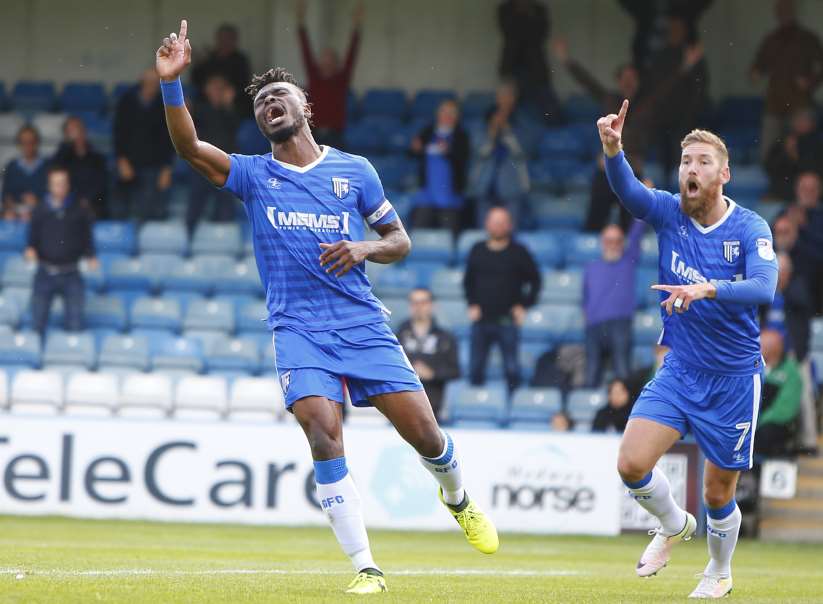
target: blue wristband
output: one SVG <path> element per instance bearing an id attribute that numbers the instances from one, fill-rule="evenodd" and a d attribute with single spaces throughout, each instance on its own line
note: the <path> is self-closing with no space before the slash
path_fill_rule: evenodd
<path id="1" fill-rule="evenodd" d="M 164 104 L 170 106 L 180 106 L 184 105 L 184 96 L 181 82 L 179 77 L 172 82 L 160 81 L 161 92 Z"/>

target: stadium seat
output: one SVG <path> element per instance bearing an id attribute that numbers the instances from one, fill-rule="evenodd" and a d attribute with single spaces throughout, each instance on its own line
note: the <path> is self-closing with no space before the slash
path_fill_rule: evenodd
<path id="1" fill-rule="evenodd" d="M 0 295 L 0 325 L 15 328 L 20 324 L 22 314 L 22 310 L 15 299 L 6 295 L 4 291 Z"/>
<path id="2" fill-rule="evenodd" d="M 69 415 L 99 416 L 106 417 L 113 415 L 118 405 L 119 395 L 118 379 L 116 375 L 105 373 L 76 373 L 69 378 L 66 385 L 65 400 L 65 412 Z"/>
<path id="3" fill-rule="evenodd" d="M 105 91 L 101 83 L 75 82 L 70 82 L 65 85 L 60 95 L 59 102 L 61 110 L 67 113 L 89 112 L 96 113 L 101 113 L 105 110 L 107 102 Z"/>
<path id="4" fill-rule="evenodd" d="M 813 351 L 823 351 L 823 318 L 819 317 L 811 320 L 811 335 L 810 346 Z"/>
<path id="5" fill-rule="evenodd" d="M 588 95 L 577 94 L 569 96 L 564 104 L 563 111 L 566 118 L 571 122 L 576 122 L 593 126 L 602 113 L 602 108 L 593 98 Z"/>
<path id="6" fill-rule="evenodd" d="M 415 175 L 414 170 L 414 165 L 403 155 L 396 154 L 394 155 L 388 155 L 372 158 L 372 163 L 380 178 L 383 185 L 388 188 L 395 189 L 406 189 L 413 185 Z M 396 211 L 401 212 L 400 208 L 396 206 Z"/>
<path id="7" fill-rule="evenodd" d="M 37 81 L 19 81 L 13 88 L 11 98 L 14 109 L 20 112 L 30 114 L 36 112 L 48 112 L 55 109 L 57 97 L 55 88 L 53 82 Z"/>
<path id="8" fill-rule="evenodd" d="M 553 416 L 562 409 L 562 392 L 556 388 L 521 388 L 514 392 L 511 407 L 509 411 L 509 422 L 528 422 L 539 423 L 548 427 Z"/>
<path id="9" fill-rule="evenodd" d="M 434 313 L 439 325 L 444 328 L 450 330 L 458 338 L 468 337 L 470 332 L 471 324 L 468 315 L 466 302 L 463 300 L 448 300 L 440 299 L 435 301 L 435 308 Z"/>
<path id="10" fill-rule="evenodd" d="M 134 224 L 126 221 L 97 221 L 93 227 L 93 235 L 96 250 L 98 254 L 105 253 L 114 253 L 127 255 L 131 255 L 135 250 L 135 246 L 136 236 Z"/>
<path id="11" fill-rule="evenodd" d="M 196 228 L 192 238 L 191 249 L 191 254 L 213 254 L 231 256 L 236 256 L 242 252 L 242 235 L 239 225 L 232 223 L 213 223 L 201 222 Z"/>
<path id="12" fill-rule="evenodd" d="M 634 344 L 642 344 L 653 345 L 657 343 L 660 337 L 663 328 L 662 319 L 659 310 L 655 309 L 651 309 L 647 312 L 639 312 L 634 315 L 632 327 L 632 335 Z"/>
<path id="13" fill-rule="evenodd" d="M 598 410 L 606 404 L 607 397 L 605 391 L 601 389 L 578 389 L 571 392 L 569 396 L 567 410 L 570 418 L 576 423 L 591 424 Z"/>
<path id="14" fill-rule="evenodd" d="M 41 363 L 41 347 L 40 336 L 34 332 L 20 332 L 14 333 L 6 329 L 0 329 L 0 365 L 5 366 L 19 366 L 33 368 L 39 367 Z"/>
<path id="15" fill-rule="evenodd" d="M 561 228 L 578 230 L 583 224 L 588 205 L 588 201 L 577 195 L 568 194 L 563 196 L 558 196 L 537 191 L 529 194 L 529 203 L 531 212 L 538 228 L 543 229 L 552 229 Z M 551 265 L 559 267 L 562 263 L 563 259 L 559 256 Z"/>
<path id="16" fill-rule="evenodd" d="M 8 221 L 4 220 L 0 222 L 0 251 L 18 252 L 22 252 L 27 243 L 28 225 L 25 223 L 14 221 Z"/>
<path id="17" fill-rule="evenodd" d="M 200 256 L 181 262 L 162 278 L 163 291 L 192 292 L 204 295 L 212 293 L 217 282 L 233 271 L 234 262 L 229 256 Z"/>
<path id="18" fill-rule="evenodd" d="M 465 263 L 471 250 L 477 242 L 486 241 L 487 235 L 483 229 L 470 229 L 462 232 L 458 239 L 456 249 L 457 263 Z"/>
<path id="19" fill-rule="evenodd" d="M 580 304 L 582 300 L 583 280 L 583 276 L 582 271 L 551 271 L 542 274 L 542 284 L 539 299 L 540 303 L 559 304 Z"/>
<path id="20" fill-rule="evenodd" d="M 191 376 L 182 378 L 178 383 L 176 387 L 174 406 L 174 417 L 178 419 L 221 419 L 226 415 L 228 398 L 227 393 L 227 383 L 224 378 L 216 376 Z"/>
<path id="21" fill-rule="evenodd" d="M 641 241 L 641 249 L 640 266 L 646 268 L 657 269 L 659 258 L 658 241 L 654 233 L 647 233 Z"/>
<path id="22" fill-rule="evenodd" d="M 206 365 L 209 372 L 218 371 L 240 371 L 248 373 L 253 373 L 258 371 L 260 367 L 260 355 L 257 341 L 243 338 L 231 339 L 223 338 L 214 342 L 206 350 Z"/>
<path id="23" fill-rule="evenodd" d="M 122 417 L 164 418 L 169 416 L 172 406 L 172 382 L 168 376 L 156 373 L 149 374 L 137 374 L 125 376 L 122 384 L 118 408 L 118 415 Z"/>
<path id="24" fill-rule="evenodd" d="M 58 372 L 25 370 L 16 373 L 12 382 L 9 400 L 10 409 L 13 413 L 45 415 L 56 415 L 62 410 L 63 402 L 63 378 Z"/>
<path id="25" fill-rule="evenodd" d="M 95 344 L 93 336 L 88 332 L 78 333 L 67 332 L 52 330 L 47 333 L 45 349 L 43 356 L 43 362 L 47 367 L 53 365 L 83 367 L 87 369 L 92 369 L 96 362 Z"/>
<path id="26" fill-rule="evenodd" d="M 761 122 L 761 118 L 764 106 L 764 98 L 761 96 L 729 96 L 720 101 L 715 112 L 715 118 L 717 123 L 726 127 L 739 126 L 759 126 Z"/>
<path id="27" fill-rule="evenodd" d="M 127 316 L 123 302 L 119 298 L 111 296 L 87 296 L 84 307 L 85 319 L 85 326 L 90 329 L 107 328 L 121 331 L 125 329 L 128 323 Z"/>
<path id="28" fill-rule="evenodd" d="M 558 159 L 577 158 L 582 158 L 586 156 L 588 150 L 585 140 L 579 136 L 573 128 L 560 127 L 556 127 L 545 130 L 539 143 L 538 152 L 540 158 L 549 161 L 554 161 Z"/>
<path id="29" fill-rule="evenodd" d="M 419 277 L 417 271 L 409 266 L 397 266 L 381 272 L 372 284 L 376 293 L 381 299 L 384 297 L 403 297 L 407 295 L 409 290 L 419 285 Z"/>
<path id="30" fill-rule="evenodd" d="M 172 254 L 146 254 L 138 257 L 113 260 L 106 276 L 107 287 L 112 290 L 134 290 L 148 292 L 157 292 L 167 275 L 179 269 L 176 269 L 183 261 L 179 256 Z"/>
<path id="31" fill-rule="evenodd" d="M 407 297 L 403 296 L 396 297 L 380 296 L 381 301 L 391 314 L 389 320 L 392 331 L 398 330 L 402 323 L 406 321 L 409 317 L 409 306 Z"/>
<path id="32" fill-rule="evenodd" d="M 655 350 L 653 346 L 648 344 L 643 345 L 637 345 L 632 347 L 632 354 L 631 365 L 633 370 L 638 370 L 644 368 L 653 366 L 655 359 Z"/>
<path id="33" fill-rule="evenodd" d="M 41 146 L 47 149 L 56 149 L 63 137 L 63 128 L 67 116 L 64 114 L 41 113 L 34 116 L 32 120 L 32 125 L 36 128 L 40 135 L 41 141 Z"/>
<path id="34" fill-rule="evenodd" d="M 379 131 L 364 123 L 355 123 L 346 127 L 343 135 L 346 148 L 356 153 L 372 155 L 383 151 L 385 142 Z"/>
<path id="35" fill-rule="evenodd" d="M 559 266 L 562 261 L 563 256 L 560 244 L 551 233 L 543 231 L 527 232 L 518 234 L 516 238 L 519 242 L 529 249 L 538 265 L 543 266 Z"/>
<path id="36" fill-rule="evenodd" d="M 266 321 L 269 315 L 265 301 L 259 300 L 253 302 L 246 304 L 237 309 L 237 315 L 236 328 L 238 332 L 249 333 L 264 333 L 268 330 Z"/>
<path id="37" fill-rule="evenodd" d="M 219 278 L 214 280 L 214 290 L 215 294 L 239 294 L 259 296 L 263 291 L 255 259 L 253 256 L 248 256 L 235 263 L 230 267 L 230 272 L 226 274 L 221 274 Z"/>
<path id="38" fill-rule="evenodd" d="M 187 252 L 188 244 L 188 238 L 186 228 L 182 222 L 162 221 L 151 221 L 143 224 L 138 235 L 138 246 L 141 253 L 177 254 L 182 255 Z"/>
<path id="39" fill-rule="evenodd" d="M 651 289 L 651 285 L 658 283 L 659 278 L 657 269 L 640 267 L 636 270 L 635 279 L 635 296 L 637 308 L 647 308 L 651 311 L 657 310 L 660 299 L 660 292 Z"/>
<path id="40" fill-rule="evenodd" d="M 149 341 L 149 346 L 152 357 L 151 362 L 154 371 L 178 371 L 194 373 L 202 372 L 204 365 L 202 348 L 200 342 L 183 337 L 167 336 L 154 338 Z"/>
<path id="41" fill-rule="evenodd" d="M 576 342 L 582 339 L 583 318 L 581 308 L 576 305 L 552 305 L 540 304 L 528 310 L 521 332 L 524 342 L 533 342 L 547 345 L 562 342 Z"/>
<path id="42" fill-rule="evenodd" d="M 472 91 L 465 95 L 461 104 L 461 114 L 465 120 L 485 119 L 487 113 L 493 108 L 495 101 L 495 96 L 493 92 L 481 91 Z"/>
<path id="43" fill-rule="evenodd" d="M 242 121 L 237 131 L 236 137 L 238 152 L 247 155 L 255 155 L 271 153 L 271 146 L 268 140 L 261 133 L 254 119 L 248 119 Z"/>
<path id="44" fill-rule="evenodd" d="M 183 328 L 188 329 L 209 330 L 222 331 L 227 333 L 235 331 L 235 310 L 233 305 L 229 302 L 225 300 L 210 299 L 203 303 L 189 305 L 185 313 L 183 320 Z"/>
<path id="45" fill-rule="evenodd" d="M 410 112 L 412 119 L 424 119 L 428 121 L 433 121 L 437 110 L 440 104 L 446 100 L 455 99 L 455 95 L 453 91 L 428 89 L 418 90 L 411 103 Z"/>
<path id="46" fill-rule="evenodd" d="M 232 383 L 228 409 L 228 418 L 232 420 L 269 422 L 278 420 L 283 412 L 284 399 L 279 380 L 267 377 L 243 377 L 236 380 Z"/>
<path id="47" fill-rule="evenodd" d="M 464 271 L 460 269 L 455 269 L 443 268 L 434 273 L 431 282 L 431 289 L 435 297 L 439 300 L 463 300 L 464 296 L 463 279 Z M 464 306 L 464 314 L 465 312 L 465 303 Z"/>
<path id="48" fill-rule="evenodd" d="M 415 229 L 411 232 L 412 250 L 408 259 L 418 261 L 450 263 L 453 256 L 453 246 L 452 235 L 450 231 L 446 229 Z"/>
<path id="49" fill-rule="evenodd" d="M 181 327 L 181 312 L 180 303 L 176 300 L 168 298 L 145 297 L 136 299 L 132 307 L 130 323 L 132 328 L 160 328 L 175 331 L 179 331 Z"/>
<path id="50" fill-rule="evenodd" d="M 361 105 L 361 111 L 364 116 L 386 116 L 393 117 L 403 120 L 406 115 L 406 99 L 405 92 L 400 89 L 372 89 L 365 92 Z"/>
<path id="51" fill-rule="evenodd" d="M 507 396 L 505 386 L 501 383 L 489 383 L 485 386 L 474 386 L 462 381 L 453 381 L 447 385 L 445 397 L 449 417 L 451 421 L 479 420 L 498 424 L 504 421 L 506 417 Z"/>
<path id="52" fill-rule="evenodd" d="M 3 288 L 13 287 L 24 288 L 31 288 L 33 283 L 34 275 L 37 269 L 36 264 L 28 261 L 22 256 L 12 257 L 7 260 L 4 266 L 3 271 L 2 282 Z"/>
<path id="53" fill-rule="evenodd" d="M 566 254 L 565 259 L 567 266 L 582 266 L 592 261 L 600 259 L 602 255 L 598 235 L 587 233 L 578 233 L 572 237 L 565 247 Z"/>
<path id="54" fill-rule="evenodd" d="M 13 113 L 0 114 L 0 143 L 9 146 L 15 157 L 19 152 L 16 146 L 16 139 L 18 131 L 26 122 L 25 118 L 19 114 Z M 5 162 L 1 165 L 5 168 Z"/>
<path id="55" fill-rule="evenodd" d="M 109 370 L 115 368 L 130 368 L 135 370 L 144 371 L 149 368 L 149 346 L 147 338 L 137 335 L 111 335 L 104 338 L 100 349 L 99 370 Z"/>

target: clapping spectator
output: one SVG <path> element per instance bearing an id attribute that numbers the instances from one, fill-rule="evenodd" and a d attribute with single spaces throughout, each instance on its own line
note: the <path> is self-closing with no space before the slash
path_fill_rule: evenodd
<path id="1" fill-rule="evenodd" d="M 795 4 L 793 0 L 776 0 L 775 13 L 779 26 L 761 42 L 752 65 L 750 75 L 754 82 L 767 78 L 766 101 L 760 140 L 761 148 L 761 157 L 765 159 L 774 142 L 781 137 L 789 117 L 797 111 L 813 106 L 813 93 L 823 78 L 823 46 L 815 33 L 799 25 L 796 18 Z"/>
<path id="2" fill-rule="evenodd" d="M 436 416 L 441 419 L 443 396 L 446 384 L 450 380 L 458 378 L 460 374 L 457 342 L 452 334 L 439 326 L 434 316 L 434 300 L 431 291 L 425 288 L 414 288 L 409 295 L 410 319 L 403 323 L 397 332 L 397 336 L 410 362 L 420 378 Z"/>
<path id="3" fill-rule="evenodd" d="M 585 335 L 586 361 L 586 387 L 598 387 L 602 379 L 603 360 L 606 353 L 610 356 L 616 377 L 624 381 L 629 375 L 631 352 L 631 335 L 632 319 L 635 308 L 635 269 L 640 256 L 641 242 L 645 227 L 641 221 L 635 221 L 630 229 L 627 246 L 622 229 L 615 225 L 607 226 L 601 234 L 602 259 L 590 263 L 585 267 L 583 279 L 583 302 L 586 326 Z"/>
<path id="4" fill-rule="evenodd" d="M 530 186 L 526 153 L 514 129 L 515 111 L 517 100 L 517 87 L 511 82 L 503 82 L 497 89 L 495 107 L 488 113 L 485 135 L 482 139 L 476 153 L 476 159 L 470 180 L 470 195 L 477 201 L 477 222 L 482 225 L 491 207 L 502 206 L 506 208 L 515 225 L 519 225 L 521 210 Z"/>
<path id="5" fill-rule="evenodd" d="M 159 92 L 159 80 L 153 68 L 143 71 L 139 85 L 124 94 L 119 101 L 115 112 L 113 132 L 117 170 L 119 203 L 112 213 L 115 218 L 123 219 L 134 213 L 144 220 L 163 219 L 167 212 L 169 190 L 172 182 L 172 163 L 174 151 L 166 128 L 163 105 Z"/>
<path id="6" fill-rule="evenodd" d="M 797 362 L 785 354 L 783 338 L 779 331 L 766 329 L 761 334 L 761 346 L 766 365 L 766 372 L 763 387 L 761 407 L 757 423 L 757 429 L 754 441 L 755 452 L 764 455 L 778 455 L 786 453 L 796 432 L 795 425 L 799 413 L 803 387 L 802 377 Z"/>
<path id="7" fill-rule="evenodd" d="M 51 166 L 48 172 L 48 192 L 43 201 L 33 212 L 25 256 L 30 261 L 39 264 L 34 280 L 31 304 L 33 328 L 42 335 L 45 331 L 54 296 L 61 296 L 64 302 L 65 314 L 64 328 L 68 331 L 77 331 L 83 329 L 84 283 L 77 264 L 83 256 L 88 259 L 91 269 L 96 266 L 96 262 L 92 233 L 92 217 L 87 208 L 77 202 L 71 193 L 69 170 L 61 166 Z"/>
<path id="8" fill-rule="evenodd" d="M 606 405 L 596 413 L 592 426 L 592 432 L 624 432 L 627 423 L 632 409 L 633 403 L 630 392 L 626 384 L 621 379 L 613 379 L 609 385 Z"/>
<path id="9" fill-rule="evenodd" d="M 502 355 L 505 374 L 510 390 L 514 390 L 520 383 L 520 370 L 518 358 L 519 330 L 526 316 L 526 309 L 534 304 L 538 298 L 541 285 L 540 274 L 533 257 L 526 247 L 512 239 L 513 226 L 510 214 L 504 208 L 493 208 L 488 214 L 486 221 L 487 240 L 476 243 L 470 251 L 464 276 L 464 291 L 468 305 L 468 315 L 471 322 L 470 379 L 472 384 L 481 385 L 485 383 L 487 358 L 492 345 L 499 344 Z"/>
<path id="10" fill-rule="evenodd" d="M 307 93 L 312 106 L 313 133 L 318 144 L 324 144 L 339 148 L 343 147 L 343 131 L 346 125 L 347 96 L 352 80 L 360 39 L 360 28 L 364 13 L 362 2 L 358 4 L 354 12 L 352 33 L 345 59 L 341 65 L 337 52 L 329 47 L 323 49 L 318 59 L 313 52 L 305 25 L 306 5 L 305 0 L 297 0 L 297 17 L 301 51 L 308 78 Z"/>
<path id="11" fill-rule="evenodd" d="M 812 297 L 815 314 L 823 311 L 823 206 L 821 202 L 821 178 L 816 172 L 805 172 L 798 176 L 795 189 L 795 201 L 787 209 L 785 215 L 795 222 L 798 228 L 798 236 L 792 255 L 796 271 L 807 279 Z"/>
<path id="12" fill-rule="evenodd" d="M 63 129 L 64 140 L 59 147 L 54 158 L 54 163 L 66 168 L 69 173 L 74 201 L 90 209 L 96 217 L 105 217 L 108 211 L 107 202 L 107 190 L 108 176 L 105 157 L 89 143 L 84 122 L 78 117 L 73 116 L 66 119 Z"/>
<path id="13" fill-rule="evenodd" d="M 18 158 L 13 159 L 6 165 L 3 180 L 2 197 L 3 219 L 28 221 L 33 210 L 46 193 L 47 183 L 46 175 L 49 162 L 39 154 L 40 137 L 38 131 L 34 127 L 26 125 L 18 131 L 16 141 L 20 154 Z"/>
<path id="14" fill-rule="evenodd" d="M 765 167 L 769 177 L 769 195 L 780 200 L 789 200 L 792 196 L 797 176 L 803 172 L 812 171 L 819 175 L 823 173 L 823 142 L 818 135 L 816 118 L 813 110 L 805 108 L 796 111 L 792 116 L 790 131 L 779 140 L 773 143 L 766 156 Z"/>
<path id="15" fill-rule="evenodd" d="M 195 103 L 191 113 L 199 136 L 228 153 L 237 151 L 236 137 L 241 120 L 234 110 L 235 98 L 235 89 L 222 75 L 214 74 L 206 80 L 204 92 L 204 100 Z M 186 218 L 187 227 L 191 235 L 210 202 L 214 203 L 212 219 L 221 223 L 233 220 L 235 216 L 235 199 L 228 191 L 217 189 L 205 178 L 197 173 L 193 173 L 191 179 L 189 203 Z"/>
<path id="16" fill-rule="evenodd" d="M 438 108 L 435 122 L 423 128 L 411 142 L 411 151 L 419 160 L 420 192 L 416 195 L 413 222 L 414 228 L 445 228 L 457 233 L 461 209 L 463 208 L 470 148 L 468 135 L 459 123 L 459 108 L 455 100 L 445 100 Z"/>
<path id="17" fill-rule="evenodd" d="M 204 95 L 207 82 L 211 76 L 218 75 L 223 77 L 233 87 L 235 94 L 235 108 L 241 117 L 251 116 L 251 98 L 243 93 L 251 78 L 251 69 L 249 59 L 238 47 L 238 31 L 234 25 L 227 23 L 222 23 L 215 32 L 215 45 L 203 59 L 196 62 L 192 69 L 191 81 L 200 95 Z"/>

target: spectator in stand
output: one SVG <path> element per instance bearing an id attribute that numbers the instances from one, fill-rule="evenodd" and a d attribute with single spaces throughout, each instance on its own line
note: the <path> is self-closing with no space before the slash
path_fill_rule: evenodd
<path id="1" fill-rule="evenodd" d="M 78 203 L 91 210 L 96 217 L 105 217 L 108 211 L 107 202 L 107 190 L 108 176 L 106 162 L 106 158 L 91 145 L 88 141 L 86 128 L 84 122 L 78 117 L 72 116 L 66 119 L 63 129 L 64 140 L 59 147 L 54 157 L 54 163 L 66 168 L 69 172 L 74 203 Z"/>
<path id="2" fill-rule="evenodd" d="M 33 328 L 42 335 L 45 331 L 53 298 L 58 295 L 63 298 L 65 310 L 65 331 L 78 331 L 83 329 L 84 285 L 78 266 L 80 259 L 84 257 L 88 259 L 90 268 L 97 268 L 92 233 L 92 217 L 87 208 L 76 202 L 71 193 L 69 170 L 57 165 L 48 168 L 48 192 L 43 201 L 33 212 L 29 233 L 28 246 L 25 251 L 26 258 L 38 265 L 34 280 L 31 302 Z"/>
<path id="3" fill-rule="evenodd" d="M 554 432 L 571 432 L 574 428 L 574 423 L 568 415 L 564 412 L 560 411 L 553 416 L 551 420 L 551 430 Z"/>
<path id="4" fill-rule="evenodd" d="M 498 6 L 498 25 L 503 37 L 503 47 L 499 73 L 503 79 L 514 81 L 519 89 L 521 101 L 526 109 L 543 121 L 556 123 L 562 120 L 559 101 L 554 89 L 546 56 L 545 46 L 551 32 L 551 19 L 549 9 L 541 3 L 534 0 L 506 0 Z"/>
<path id="5" fill-rule="evenodd" d="M 420 190 L 416 197 L 412 224 L 416 228 L 441 228 L 448 229 L 457 234 L 460 216 L 464 201 L 463 193 L 465 189 L 470 150 L 469 137 L 459 122 L 459 107 L 455 100 L 444 100 L 438 108 L 435 122 L 423 128 L 411 142 L 411 153 L 418 157 L 419 165 Z"/>
<path id="6" fill-rule="evenodd" d="M 762 399 L 754 442 L 755 452 L 765 456 L 786 454 L 796 433 L 796 421 L 799 415 L 803 386 L 800 370 L 796 361 L 784 353 L 783 338 L 779 331 L 767 329 L 761 332 L 761 347 L 766 366 L 766 372 L 762 392 Z"/>
<path id="7" fill-rule="evenodd" d="M 17 132 L 16 141 L 21 155 L 7 163 L 3 177 L 2 198 L 3 220 L 15 220 L 28 221 L 33 210 L 46 193 L 48 161 L 39 154 L 40 137 L 38 132 L 33 126 L 25 125 Z"/>
<path id="8" fill-rule="evenodd" d="M 118 185 L 118 202 L 112 212 L 113 218 L 122 219 L 128 218 L 133 213 L 143 220 L 154 220 L 166 218 L 169 192 L 172 181 L 172 164 L 174 152 L 165 123 L 164 111 L 159 89 L 159 80 L 153 68 L 144 71 L 138 86 L 122 95 L 116 107 L 113 130 L 113 145 L 116 158 Z"/>
<path id="9" fill-rule="evenodd" d="M 421 380 L 436 417 L 441 420 L 442 403 L 445 387 L 447 382 L 460 376 L 457 341 L 452 334 L 439 326 L 434 315 L 434 300 L 432 292 L 425 288 L 415 288 L 409 293 L 410 318 L 400 326 L 397 336 L 408 358 Z"/>
<path id="10" fill-rule="evenodd" d="M 673 15 L 682 19 L 686 26 L 687 37 L 689 44 L 695 44 L 698 39 L 697 23 L 703 12 L 712 4 L 713 0 L 619 0 L 620 5 L 635 21 L 635 29 L 632 45 L 633 64 L 643 71 L 649 68 L 651 59 L 665 46 L 668 27 L 668 19 Z"/>
<path id="11" fill-rule="evenodd" d="M 777 252 L 779 271 L 776 291 L 772 304 L 760 308 L 760 322 L 763 327 L 778 332 L 782 336 L 785 353 L 793 353 L 795 359 L 801 362 L 806 358 L 809 349 L 810 325 L 812 310 L 812 302 L 806 280 L 798 277 L 794 274 L 792 260 L 787 252 Z"/>
<path id="12" fill-rule="evenodd" d="M 487 123 L 486 132 L 476 152 L 476 160 L 470 179 L 470 197 L 476 200 L 477 224 L 482 225 L 491 207 L 502 206 L 506 208 L 516 226 L 520 224 L 521 210 L 530 187 L 526 153 L 514 129 L 517 98 L 517 89 L 512 82 L 503 82 L 496 91 L 496 104 L 487 115 Z"/>
<path id="13" fill-rule="evenodd" d="M 635 309 L 635 271 L 641 250 L 640 245 L 645 228 L 644 223 L 635 220 L 629 232 L 627 246 L 622 230 L 616 225 L 607 226 L 601 233 L 602 259 L 590 263 L 585 267 L 583 279 L 583 302 L 586 325 L 585 337 L 586 359 L 586 386 L 591 388 L 601 386 L 603 359 L 606 353 L 610 355 L 616 379 L 624 380 L 628 377 L 630 369 L 632 320 Z"/>
<path id="14" fill-rule="evenodd" d="M 244 94 L 244 90 L 251 80 L 251 69 L 248 57 L 238 49 L 238 32 L 235 26 L 225 22 L 219 26 L 215 33 L 215 47 L 201 60 L 196 62 L 192 69 L 191 80 L 199 95 L 205 95 L 206 84 L 210 76 L 219 75 L 231 84 L 235 93 L 235 108 L 241 117 L 251 117 L 251 99 L 248 95 Z"/>
<path id="15" fill-rule="evenodd" d="M 234 109 L 235 103 L 235 89 L 222 75 L 214 74 L 207 78 L 204 89 L 204 100 L 196 102 L 193 107 L 192 116 L 199 136 L 228 153 L 237 151 L 236 137 L 241 120 Z M 190 234 L 194 232 L 196 225 L 203 215 L 209 203 L 213 202 L 212 220 L 219 222 L 228 222 L 234 220 L 236 206 L 234 196 L 227 191 L 215 188 L 207 179 L 197 173 L 191 174 L 189 201 L 186 218 L 186 223 Z"/>
<path id="16" fill-rule="evenodd" d="M 798 176 L 795 189 L 795 201 L 786 211 L 785 215 L 795 222 L 798 228 L 798 236 L 792 254 L 796 272 L 805 276 L 811 293 L 815 313 L 823 312 L 823 205 L 821 205 L 821 177 L 813 172 L 805 172 Z"/>
<path id="17" fill-rule="evenodd" d="M 308 78 L 307 93 L 312 105 L 313 134 L 318 144 L 324 144 L 338 148 L 343 148 L 343 134 L 346 124 L 347 96 L 351 83 L 360 41 L 360 28 L 363 20 L 364 10 L 362 2 L 357 5 L 353 17 L 353 27 L 346 58 L 341 66 L 336 50 L 329 47 L 323 49 L 318 58 L 314 55 L 305 25 L 306 5 L 305 0 L 297 0 L 297 16 L 300 45 L 304 63 Z"/>
<path id="18" fill-rule="evenodd" d="M 613 379 L 609 385 L 606 405 L 597 411 L 592 426 L 592 432 L 612 432 L 623 433 L 633 406 L 633 401 L 626 383 L 619 379 Z"/>
<path id="19" fill-rule="evenodd" d="M 526 247 L 512 239 L 513 226 L 510 214 L 504 208 L 494 208 L 489 211 L 486 221 L 487 240 L 476 243 L 469 253 L 463 284 L 468 307 L 468 316 L 472 323 L 470 351 L 470 379 L 472 384 L 481 385 L 485 383 L 487 358 L 492 344 L 498 344 L 502 354 L 505 374 L 510 390 L 514 390 L 520 383 L 520 371 L 518 359 L 519 329 L 526 317 L 526 309 L 534 304 L 538 298 L 541 285 L 540 273 L 532 256 Z"/>
<path id="20" fill-rule="evenodd" d="M 761 158 L 765 159 L 772 145 L 779 140 L 785 129 L 790 116 L 799 110 L 812 107 L 814 91 L 823 79 L 823 46 L 815 33 L 797 24 L 794 0 L 776 0 L 775 11 L 779 26 L 761 42 L 752 65 L 750 74 L 753 81 L 757 82 L 764 78 L 768 79 L 760 143 Z"/>
<path id="21" fill-rule="evenodd" d="M 791 129 L 782 139 L 774 142 L 769 150 L 765 160 L 765 169 L 769 177 L 769 196 L 785 201 L 791 199 L 797 177 L 802 172 L 811 171 L 823 176 L 823 144 L 817 132 L 817 124 L 814 110 L 803 108 L 794 112 L 791 119 Z"/>

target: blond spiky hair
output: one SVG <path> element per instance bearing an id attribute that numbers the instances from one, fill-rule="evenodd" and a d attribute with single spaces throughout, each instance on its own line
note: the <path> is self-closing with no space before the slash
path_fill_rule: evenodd
<path id="1" fill-rule="evenodd" d="M 707 130 L 694 129 L 684 137 L 681 143 L 681 148 L 685 149 L 689 145 L 696 143 L 708 144 L 718 151 L 720 158 L 728 162 L 729 158 L 729 154 L 725 142 L 717 135 Z"/>

